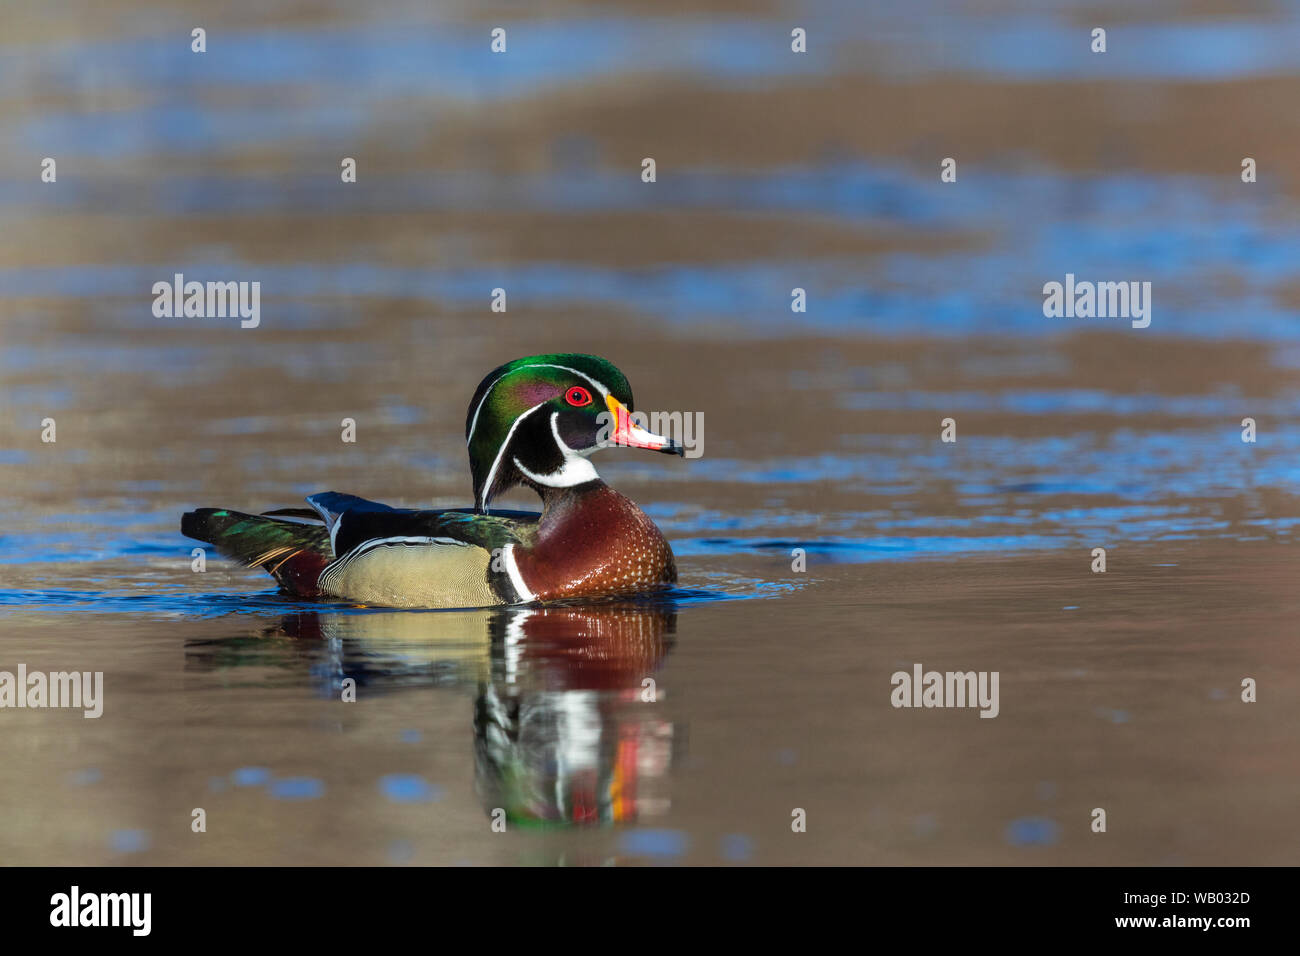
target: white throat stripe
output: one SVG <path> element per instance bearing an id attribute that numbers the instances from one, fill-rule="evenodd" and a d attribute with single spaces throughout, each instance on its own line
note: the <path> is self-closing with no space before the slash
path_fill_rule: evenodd
<path id="1" fill-rule="evenodd" d="M 563 465 L 556 471 L 544 474 L 536 474 L 528 470 L 517 458 L 513 459 L 515 466 L 527 477 L 536 483 L 549 487 L 570 487 L 598 479 L 598 475 L 594 467 L 588 459 L 569 447 L 560 436 L 557 425 L 558 413 L 551 413 L 550 428 L 554 439 L 564 458 Z"/>
<path id="2" fill-rule="evenodd" d="M 479 507 L 486 510 L 487 497 L 491 490 L 493 481 L 502 457 L 520 423 L 525 418 L 543 406 L 544 403 L 539 403 L 517 416 L 507 434 L 499 449 L 479 495 Z"/>

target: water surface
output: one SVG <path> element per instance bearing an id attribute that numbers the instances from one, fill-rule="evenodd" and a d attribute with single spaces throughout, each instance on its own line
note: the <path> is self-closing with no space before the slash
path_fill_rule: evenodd
<path id="1" fill-rule="evenodd" d="M 104 671 L 105 713 L 0 710 L 0 862 L 66 864 L 1295 863 L 1297 768 L 1296 536 L 1300 437 L 1300 248 L 1291 110 L 1300 89 L 1294 5 L 1198 4 L 1195 11 L 1044 4 L 702 3 L 690 16 L 641 3 L 514 5 L 228 3 L 210 15 L 208 54 L 189 52 L 190 13 L 136 0 L 109 16 L 92 4 L 17 4 L 0 19 L 0 669 Z M 682 582 L 657 599 L 548 608 L 410 613 L 295 602 L 212 555 L 198 574 L 178 516 L 196 505 L 264 511 L 330 488 L 411 507 L 465 506 L 464 408 L 481 375 L 511 357 L 560 349 L 605 354 L 628 374 L 641 409 L 704 413 L 703 457 L 684 461 L 615 450 L 596 460 L 604 478 L 643 506 L 673 543 Z M 1000 715 L 890 707 L 891 673 L 925 668 L 1000 672 Z M 154 318 L 150 288 L 175 275 L 262 282 L 262 321 Z M 1151 281 L 1153 321 L 1044 318 L 1041 287 L 1065 277 Z M 1087 52 L 1093 22 L 1107 25 L 1110 53 Z M 507 24 L 509 53 L 488 52 L 488 30 Z M 789 52 L 792 23 L 809 30 L 809 53 Z M 1241 157 L 1258 159 L 1259 182 L 1240 182 Z M 958 182 L 939 182 L 945 156 L 959 158 Z M 339 181 L 342 157 L 357 158 L 358 182 Z M 39 181 L 44 156 L 58 159 L 57 183 Z M 640 181 L 643 157 L 657 158 L 658 182 Z M 1258 682 L 1258 703 L 1240 702 L 1242 679 Z M 1090 831 L 1094 808 L 1107 809 L 1108 833 Z M 342 419 L 356 420 L 357 443 L 340 441 Z"/>

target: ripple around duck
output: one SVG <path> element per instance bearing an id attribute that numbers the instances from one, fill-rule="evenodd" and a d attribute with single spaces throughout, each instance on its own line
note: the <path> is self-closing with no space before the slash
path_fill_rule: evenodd
<path id="1" fill-rule="evenodd" d="M 858 494 L 839 510 L 794 509 L 782 501 L 741 510 L 707 507 L 663 496 L 648 509 L 670 540 L 681 565 L 683 586 L 644 601 L 670 600 L 680 606 L 780 596 L 802 585 L 771 579 L 775 559 L 783 572 L 796 548 L 818 562 L 843 564 L 1041 552 L 1103 541 L 1156 542 L 1196 538 L 1289 539 L 1300 525 L 1300 518 L 1279 512 L 1273 498 L 1288 495 L 1300 480 L 1300 471 L 1286 449 L 1300 442 L 1296 429 L 1277 425 L 1271 438 L 1277 447 L 1226 444 L 1220 429 L 1182 429 L 1176 434 L 1123 432 L 1104 442 L 1089 433 L 1044 439 L 971 436 L 963 439 L 961 480 L 952 475 L 951 457 L 894 438 L 867 452 L 830 454 L 763 464 L 725 459 L 700 459 L 691 478 L 723 488 L 734 483 L 787 483 L 793 496 L 815 482 L 832 481 L 843 494 Z M 85 517 L 55 514 L 10 531 L 0 539 L 6 588 L 0 590 L 0 609 L 41 608 L 210 618 L 233 614 L 269 614 L 323 609 L 366 614 L 348 605 L 301 602 L 258 586 L 261 575 L 218 561 L 208 568 L 222 577 L 208 580 L 187 573 L 193 544 L 172 530 L 174 515 L 97 510 L 91 501 Z M 947 489 L 940 505 L 930 496 L 934 489 Z"/>
<path id="2" fill-rule="evenodd" d="M 191 619 L 215 619 L 241 614 L 262 616 L 314 612 L 356 616 L 393 614 L 395 609 L 358 606 L 346 603 L 301 601 L 274 590 L 223 593 L 195 592 L 173 587 L 138 593 L 50 588 L 0 590 L 0 613 L 22 609 L 40 609 L 180 617 Z M 774 582 L 728 574 L 712 574 L 713 587 L 676 587 L 657 593 L 636 596 L 560 601 L 547 606 L 599 608 L 614 605 L 645 610 L 673 609 L 723 601 L 762 599 L 782 596 L 797 586 L 786 582 Z M 451 608 L 443 609 L 402 609 L 399 613 L 415 615 L 459 613 L 476 608 Z"/>

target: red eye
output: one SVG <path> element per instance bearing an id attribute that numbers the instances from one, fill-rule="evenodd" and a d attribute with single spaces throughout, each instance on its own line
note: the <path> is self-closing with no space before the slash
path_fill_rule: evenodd
<path id="1" fill-rule="evenodd" d="M 580 407 L 588 405 L 592 403 L 592 396 L 588 390 L 579 386 L 572 386 L 565 394 L 565 398 L 568 404 L 575 407 Z"/>

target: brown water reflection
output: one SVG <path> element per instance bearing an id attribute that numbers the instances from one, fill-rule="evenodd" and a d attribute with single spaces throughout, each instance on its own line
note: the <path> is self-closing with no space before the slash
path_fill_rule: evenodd
<path id="1" fill-rule="evenodd" d="M 676 612 L 670 607 L 647 605 L 529 608 L 442 613 L 295 612 L 261 635 L 187 644 L 187 668 L 210 671 L 266 664 L 268 642 L 278 663 L 314 683 L 321 695 L 343 699 L 423 686 L 472 689 L 475 693 L 472 716 L 476 788 L 485 810 L 499 828 L 521 824 L 590 825 L 636 822 L 644 816 L 662 815 L 669 807 L 666 776 L 671 758 L 674 728 L 653 707 L 662 692 L 656 676 L 675 632 Z"/>

